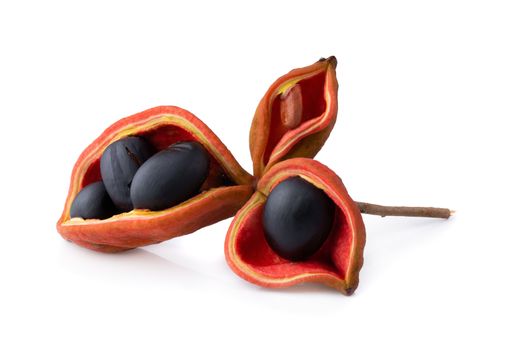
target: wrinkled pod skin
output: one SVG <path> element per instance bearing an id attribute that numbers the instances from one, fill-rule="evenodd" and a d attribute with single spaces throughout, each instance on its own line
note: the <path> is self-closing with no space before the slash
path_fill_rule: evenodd
<path id="1" fill-rule="evenodd" d="M 257 185 L 257 189 L 250 199 L 235 216 L 229 228 L 225 242 L 225 257 L 232 270 L 245 280 L 258 285 L 271 288 L 283 288 L 305 282 L 313 282 L 322 283 L 338 290 L 346 295 L 352 294 L 357 287 L 359 280 L 359 272 L 362 266 L 365 240 L 365 227 L 358 207 L 350 197 L 340 178 L 326 166 L 314 160 L 305 158 L 296 158 L 279 162 L 266 172 Z M 311 224 L 318 224 L 317 230 L 312 230 L 289 218 L 296 209 L 286 207 L 294 205 L 294 201 L 300 202 L 299 218 L 312 220 Z M 300 212 L 314 203 L 321 206 L 316 208 L 321 214 L 315 214 L 316 218 L 308 219 L 306 214 Z M 266 232 L 269 224 L 274 225 L 270 218 L 284 220 L 285 224 L 277 224 L 277 236 L 267 239 L 274 234 Z M 274 204 L 272 197 L 282 191 L 285 195 L 296 195 L 291 199 L 287 196 L 282 203 Z M 315 237 L 315 244 L 310 244 L 308 239 L 300 238 L 300 231 Z M 326 194 L 329 203 L 333 203 L 333 222 L 329 223 L 331 219 L 331 204 L 320 204 Z M 286 237 L 280 243 L 270 242 L 277 237 Z M 307 193 L 304 198 L 297 198 L 298 192 L 302 196 Z M 329 232 L 323 231 L 330 226 Z"/>
<path id="2" fill-rule="evenodd" d="M 338 84 L 336 74 L 337 59 L 332 56 L 326 59 L 322 59 L 309 66 L 295 69 L 277 79 L 269 88 L 259 103 L 254 115 L 250 131 L 250 151 L 253 163 L 254 175 L 257 179 L 261 178 L 268 169 L 282 160 L 299 157 L 313 158 L 322 147 L 328 137 L 336 122 L 338 106 Z"/>
<path id="3" fill-rule="evenodd" d="M 272 249 L 281 257 L 293 261 L 300 261 L 305 260 L 317 252 L 328 237 L 332 228 L 335 209 L 333 201 L 327 196 L 325 192 L 300 177 L 291 177 L 279 183 L 270 193 L 265 204 L 263 214 L 263 226 L 266 240 Z"/>
<path id="4" fill-rule="evenodd" d="M 121 119 L 108 128 L 82 152 L 72 171 L 70 185 L 63 212 L 57 223 L 57 230 L 65 239 L 87 248 L 103 252 L 116 252 L 156 243 L 193 232 L 201 228 L 232 216 L 249 198 L 253 191 L 253 177 L 241 167 L 227 148 L 207 126 L 190 112 L 176 106 L 161 106 Z M 206 179 L 194 195 L 171 207 L 157 211 L 138 209 L 122 212 L 104 219 L 85 219 L 71 216 L 72 205 L 79 193 L 91 184 L 102 180 L 101 169 L 101 161 L 104 151 L 112 144 L 120 140 L 138 137 L 146 142 L 157 152 L 168 149 L 170 145 L 186 142 L 195 142 L 205 150 L 209 163 Z"/>
<path id="5" fill-rule="evenodd" d="M 159 152 L 147 160 L 137 171 L 131 185 L 131 199 L 135 209 L 163 210 L 180 203 L 196 195 L 209 174 L 209 158 L 205 149 L 198 142 L 183 142 L 170 146 L 166 149 Z"/>

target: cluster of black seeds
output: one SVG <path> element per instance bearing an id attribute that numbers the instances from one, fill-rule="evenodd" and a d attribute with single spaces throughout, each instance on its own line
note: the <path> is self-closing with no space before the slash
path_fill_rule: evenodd
<path id="1" fill-rule="evenodd" d="M 147 209 L 157 211 L 172 207 L 196 195 L 208 176 L 210 163 L 208 154 L 202 145 L 193 141 L 176 143 L 156 153 L 153 147 L 143 138 L 132 136 L 117 141 L 111 144 L 105 149 L 100 162 L 100 170 L 102 181 L 95 182 L 83 188 L 74 199 L 70 212 L 71 217 L 78 217 L 86 219 L 105 219 L 118 213 L 125 212 L 135 209 Z"/>

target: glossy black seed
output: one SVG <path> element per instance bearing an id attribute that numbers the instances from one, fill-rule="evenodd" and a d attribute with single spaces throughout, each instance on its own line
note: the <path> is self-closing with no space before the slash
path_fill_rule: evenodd
<path id="1" fill-rule="evenodd" d="M 73 202 L 71 207 L 70 214 L 70 218 L 79 217 L 85 219 L 104 219 L 112 216 L 118 212 L 107 192 L 102 181 L 98 181 L 85 187 L 78 193 Z"/>
<path id="2" fill-rule="evenodd" d="M 101 159 L 100 166 L 101 176 L 107 191 L 116 206 L 123 211 L 128 211 L 134 209 L 130 197 L 130 186 L 134 176 L 139 168 L 154 152 L 153 147 L 145 140 L 139 137 L 126 137 L 109 145 L 104 152 Z"/>
<path id="3" fill-rule="evenodd" d="M 207 177 L 209 170 L 209 156 L 205 149 L 198 142 L 182 142 L 170 146 L 169 148 L 159 152 L 146 161 L 138 170 L 131 185 L 131 198 L 135 208 L 155 210 L 162 210 L 180 203 L 196 195 Z"/>
<path id="4" fill-rule="evenodd" d="M 300 177 L 293 177 L 283 181 L 276 186 L 269 195 L 265 204 L 263 215 L 263 226 L 266 239 L 272 249 L 283 258 L 294 261 L 305 260 L 317 251 L 329 236 L 333 223 L 335 211 L 335 204 L 323 191 Z"/>

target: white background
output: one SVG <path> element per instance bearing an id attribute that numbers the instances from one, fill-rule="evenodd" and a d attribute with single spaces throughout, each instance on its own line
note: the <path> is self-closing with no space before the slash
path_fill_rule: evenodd
<path id="1" fill-rule="evenodd" d="M 403 349 L 524 349 L 525 275 L 523 208 L 525 174 L 523 170 L 523 120 L 525 116 L 525 13 L 522 1 L 315 1 L 285 2 L 281 1 L 200 3 L 196 1 L 134 2 L 0 1 L 1 226 L 0 348 L 128 349 L 242 348 Z M 240 279 L 230 271 L 223 257 L 223 243 L 230 219 L 163 244 L 114 255 L 91 252 L 64 241 L 54 230 L 67 193 L 71 169 L 81 151 L 109 125 L 118 119 L 157 105 L 172 104 L 191 110 L 212 128 L 247 170 L 251 170 L 247 135 L 255 107 L 271 83 L 281 74 L 330 55 L 337 55 L 340 109 L 336 128 L 317 158 L 340 174 L 354 199 L 385 204 L 448 206 L 458 211 L 452 220 L 365 217 L 367 241 L 360 285 L 354 296 L 346 297 L 321 286 L 308 285 L 278 291 L 261 289 Z"/>

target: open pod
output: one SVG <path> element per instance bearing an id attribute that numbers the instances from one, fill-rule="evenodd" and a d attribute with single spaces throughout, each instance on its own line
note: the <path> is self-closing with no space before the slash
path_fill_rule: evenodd
<path id="1" fill-rule="evenodd" d="M 319 282 L 334 288 L 347 295 L 351 295 L 358 285 L 359 272 L 363 262 L 363 252 L 365 241 L 365 227 L 358 207 L 350 197 L 340 178 L 326 166 L 314 160 L 302 158 L 295 158 L 278 163 L 266 172 L 258 184 L 256 191 L 248 201 L 235 216 L 229 228 L 225 243 L 225 254 L 227 262 L 236 274 L 248 281 L 261 286 L 275 288 L 286 287 L 304 282 Z M 266 203 L 273 190 L 282 182 L 293 177 L 300 177 L 324 192 L 336 204 L 330 232 L 326 240 L 315 253 L 303 261 L 291 261 L 283 258 L 272 249 L 265 236 L 263 225 L 263 217 Z"/>
<path id="2" fill-rule="evenodd" d="M 238 163 L 228 149 L 206 125 L 191 113 L 181 108 L 170 106 L 163 106 L 150 109 L 120 120 L 109 127 L 90 145 L 83 151 L 73 168 L 69 190 L 62 214 L 57 224 L 57 230 L 65 239 L 87 248 L 105 252 L 114 252 L 156 243 L 186 234 L 234 215 L 239 208 L 249 199 L 253 191 L 252 185 L 253 179 Z M 209 156 L 209 169 L 208 174 L 197 195 L 181 203 L 167 209 L 156 211 L 137 209 L 114 215 L 105 219 L 93 219 L 71 218 L 70 212 L 73 201 L 79 192 L 88 185 L 101 180 L 100 163 L 103 152 L 110 144 L 129 136 L 137 136 L 149 142 L 157 152 L 172 144 L 185 141 L 195 141 L 202 145 Z"/>
<path id="3" fill-rule="evenodd" d="M 268 90 L 260 102 L 255 113 L 250 130 L 250 148 L 255 178 L 260 178 L 266 170 L 278 162 L 287 159 L 297 157 L 313 158 L 321 148 L 328 137 L 335 123 L 338 108 L 337 97 L 338 84 L 335 71 L 337 63 L 335 57 L 331 56 L 306 67 L 295 69 L 275 81 Z"/>

